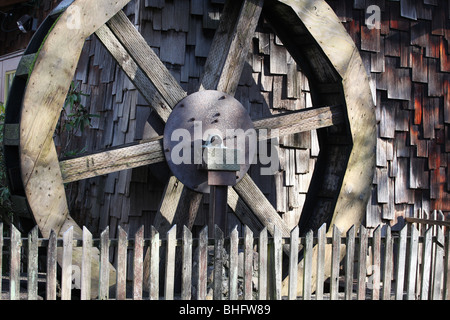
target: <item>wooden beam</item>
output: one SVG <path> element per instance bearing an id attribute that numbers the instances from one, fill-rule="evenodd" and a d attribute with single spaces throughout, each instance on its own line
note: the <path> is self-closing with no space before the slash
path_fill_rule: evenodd
<path id="1" fill-rule="evenodd" d="M 162 148 L 161 137 L 153 141 L 143 141 L 137 144 L 132 145 L 99 152 L 84 156 L 66 160 L 59 162 L 64 183 L 72 182 L 118 171 L 135 168 L 142 166 L 164 161 L 165 159 Z"/>
<path id="2" fill-rule="evenodd" d="M 268 139 L 289 134 L 313 130 L 343 123 L 345 118 L 344 111 L 342 106 L 326 106 L 317 108 L 303 109 L 299 111 L 290 112 L 266 118 L 254 120 L 253 123 L 256 130 L 264 129 L 271 130 L 271 133 L 266 137 Z M 278 129 L 278 133 L 272 131 L 272 130 Z"/>
<path id="3" fill-rule="evenodd" d="M 186 96 L 186 93 L 155 53 L 148 45 L 146 41 L 131 22 L 123 11 L 120 11 L 106 23 L 112 32 L 123 45 L 139 67 L 141 68 L 170 107 L 172 108 L 181 100 Z"/>
<path id="4" fill-rule="evenodd" d="M 157 113 L 162 120 L 166 123 L 171 111 L 171 107 L 168 103 L 158 91 L 144 71 L 137 63 L 107 25 L 103 25 L 96 31 L 96 35 L 105 47 L 110 53 L 131 81 L 149 104 Z"/>
<path id="5" fill-rule="evenodd" d="M 281 233 L 283 237 L 289 237 L 290 233 L 290 229 L 281 218 L 266 197 L 257 186 L 247 173 L 242 180 L 237 184 L 233 188 L 242 200 L 249 206 L 253 213 L 272 235 L 273 235 L 275 225 Z"/>
<path id="6" fill-rule="evenodd" d="M 218 29 L 217 28 L 205 66 L 205 72 L 202 76 L 200 82 L 200 90 L 215 89 L 233 95 L 236 91 L 250 46 L 252 38 L 262 10 L 263 0 L 252 0 L 238 1 L 234 0 L 226 2 Z"/>

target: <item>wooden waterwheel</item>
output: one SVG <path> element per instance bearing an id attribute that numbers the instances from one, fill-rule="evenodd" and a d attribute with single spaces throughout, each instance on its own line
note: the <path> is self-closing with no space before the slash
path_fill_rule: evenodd
<path id="1" fill-rule="evenodd" d="M 199 92 L 207 90 L 222 97 L 232 97 L 237 87 L 252 37 L 261 14 L 267 20 L 309 80 L 314 107 L 262 119 L 252 119 L 251 124 L 256 130 L 267 129 L 282 135 L 317 129 L 320 151 L 299 224 L 301 235 L 311 229 L 316 230 L 326 221 L 330 231 L 334 224 L 344 233 L 353 225 L 361 222 L 370 193 L 375 164 L 376 126 L 373 100 L 369 86 L 369 80 L 357 48 L 333 11 L 324 0 L 241 0 L 226 2 L 221 17 L 200 82 Z M 121 10 L 130 0 L 75 0 L 65 1 L 45 20 L 30 43 L 20 64 L 7 107 L 5 131 L 5 155 L 12 195 L 26 202 L 30 213 L 44 237 L 48 237 L 52 229 L 59 235 L 72 226 L 76 237 L 81 238 L 82 230 L 70 215 L 64 184 L 117 171 L 148 165 L 168 160 L 163 144 L 163 138 L 140 142 L 60 162 L 53 141 L 54 132 L 86 38 L 93 34 L 97 36 L 164 123 L 169 122 L 172 111 L 183 107 L 182 99 L 194 99 L 194 95 L 188 96 Z M 291 231 L 264 195 L 246 172 L 248 165 L 243 165 L 234 184 L 228 188 L 228 203 L 233 202 L 239 197 L 245 205 L 232 206 L 240 220 L 249 224 L 255 220 L 273 234 L 275 226 L 286 238 Z M 183 185 L 184 179 L 175 169 L 161 204 L 161 217 L 156 218 L 155 225 L 163 229 L 173 224 L 192 226 L 202 194 L 198 192 L 198 184 L 186 182 L 187 187 Z M 81 264 L 81 248 L 74 248 L 74 264 Z M 92 269 L 93 282 L 98 281 L 98 258 Z M 232 125 L 237 119 L 225 118 Z M 111 285 L 115 280 L 115 275 L 110 275 Z M 98 256 L 98 250 L 94 248 L 92 254 Z M 97 286 L 93 283 L 93 295 Z"/>

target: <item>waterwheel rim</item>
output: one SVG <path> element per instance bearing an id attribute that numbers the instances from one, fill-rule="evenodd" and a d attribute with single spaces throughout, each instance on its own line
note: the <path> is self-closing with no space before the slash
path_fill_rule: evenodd
<path id="1" fill-rule="evenodd" d="M 321 150 L 312 180 L 314 188 L 310 188 L 300 222 L 301 235 L 310 229 L 316 229 L 325 222 L 331 227 L 335 225 L 344 232 L 354 224 L 361 222 L 369 196 L 375 164 L 376 124 L 373 99 L 370 90 L 369 81 L 357 48 L 333 11 L 323 0 L 309 1 L 267 1 L 243 1 L 244 8 L 262 9 L 264 15 L 297 63 L 301 65 L 312 84 L 311 91 L 315 105 L 341 105 L 345 119 L 341 121 L 330 121 L 319 134 Z M 105 46 L 111 31 L 117 39 L 122 30 L 115 30 L 111 18 L 124 19 L 120 9 L 127 4 L 127 0 L 118 1 L 113 5 L 106 1 L 98 1 L 76 0 L 65 2 L 42 28 L 41 37 L 27 49 L 26 54 L 37 53 L 33 62 L 33 68 L 26 81 L 19 80 L 13 82 L 13 90 L 22 94 L 22 99 L 11 99 L 7 107 L 7 121 L 19 126 L 18 146 L 5 146 L 10 149 L 5 157 L 20 159 L 20 170 L 23 192 L 31 212 L 43 235 L 47 237 L 53 229 L 58 235 L 73 226 L 75 237 L 81 238 L 81 229 L 70 216 L 64 190 L 64 182 L 75 181 L 67 179 L 64 164 L 59 163 L 52 138 L 65 96 L 72 80 L 80 53 L 86 38 L 94 33 L 103 38 Z M 290 230 L 276 214 L 275 209 L 266 207 L 262 209 L 250 204 L 250 197 L 255 196 L 247 191 L 256 189 L 254 182 L 248 176 L 233 188 L 273 235 L 274 227 L 281 229 L 283 236 L 288 236 Z M 156 108 L 160 118 L 166 121 L 170 112 L 164 104 L 172 107 L 187 94 L 178 87 L 174 90 L 169 90 L 163 85 L 153 83 L 157 89 L 156 97 L 164 102 Z M 138 165 L 145 165 L 163 160 L 159 141 L 148 142 L 149 151 L 141 157 L 151 154 L 153 160 L 143 159 Z M 73 12 L 82 13 L 89 23 L 84 23 L 80 29 L 73 29 Z M 220 79 L 206 80 L 205 89 L 214 81 L 213 87 L 220 87 Z M 129 67 L 116 53 L 115 59 L 123 69 Z M 134 57 L 141 73 L 147 72 L 138 57 Z M 61 43 L 72 51 L 61 54 Z M 258 189 L 257 195 L 263 202 L 262 193 Z M 233 92 L 234 88 L 225 88 L 224 92 Z M 96 174 L 105 174 L 100 169 Z M 41 85 L 47 80 L 49 85 Z M 40 74 L 47 75 L 43 79 Z"/>

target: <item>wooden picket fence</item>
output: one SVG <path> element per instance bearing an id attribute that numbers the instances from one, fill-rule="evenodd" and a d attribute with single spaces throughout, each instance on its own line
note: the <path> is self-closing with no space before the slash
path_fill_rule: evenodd
<path id="1" fill-rule="evenodd" d="M 91 233 L 83 227 L 83 239 L 74 239 L 72 227 L 64 233 L 62 239 L 58 239 L 54 233 L 47 239 L 38 238 L 38 231 L 35 227 L 26 238 L 21 238 L 20 232 L 12 225 L 9 237 L 3 237 L 3 225 L 0 223 L 0 272 L 3 280 L 0 284 L 3 299 L 75 299 L 72 289 L 74 278 L 72 263 L 74 248 L 83 247 L 83 257 L 79 282 L 81 293 L 78 298 L 91 299 L 91 256 L 84 254 L 94 247 L 99 248 L 100 256 L 98 291 L 97 299 L 199 299 L 262 299 L 349 300 L 382 299 L 387 300 L 450 299 L 450 260 L 449 231 L 440 226 L 429 226 L 421 236 L 415 224 L 407 224 L 398 234 L 385 226 L 370 230 L 361 225 L 358 229 L 353 226 L 343 237 L 339 229 L 333 228 L 331 235 L 327 237 L 325 224 L 314 234 L 309 231 L 305 237 L 299 237 L 298 228 L 292 230 L 290 238 L 282 238 L 279 231 L 275 229 L 271 237 L 265 228 L 256 237 L 248 227 L 244 227 L 243 237 L 239 237 L 237 228 L 233 229 L 228 238 L 216 225 L 213 238 L 208 238 L 208 228 L 204 228 L 195 240 L 188 229 L 184 227 L 181 238 L 176 238 L 176 225 L 162 237 L 152 226 L 151 238 L 144 238 L 144 226 L 139 229 L 132 240 L 120 226 L 118 239 L 109 239 L 109 228 L 101 234 L 100 239 L 92 239 Z M 110 252 L 115 252 L 116 285 L 111 295 L 109 286 Z M 145 280 L 143 268 L 145 251 L 148 247 L 150 276 Z M 331 266 L 329 271 L 324 269 L 325 250 L 331 246 Z M 176 264 L 181 265 L 180 289 L 176 291 Z M 38 268 L 38 255 L 45 255 L 46 266 L 43 271 Z M 303 288 L 301 297 L 297 295 L 297 277 L 303 277 Z M 287 271 L 289 275 L 287 295 L 282 289 L 283 277 Z M 303 274 L 298 274 L 299 247 L 303 258 Z M 57 248 L 63 255 L 60 259 L 61 272 L 57 272 Z M 45 283 L 45 290 L 38 291 L 38 281 Z M 314 280 L 310 277 L 314 266 L 317 275 Z"/>

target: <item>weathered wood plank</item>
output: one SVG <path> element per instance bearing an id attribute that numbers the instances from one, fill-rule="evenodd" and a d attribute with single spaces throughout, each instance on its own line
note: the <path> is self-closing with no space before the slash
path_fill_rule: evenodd
<path id="1" fill-rule="evenodd" d="M 105 230 L 101 233 L 100 238 L 100 260 L 99 275 L 99 279 L 98 300 L 109 300 L 109 226 L 107 226 Z"/>
<path id="2" fill-rule="evenodd" d="M 168 103 L 156 88 L 145 71 L 138 64 L 132 55 L 127 50 L 108 26 L 104 25 L 96 31 L 96 35 L 105 47 L 111 54 L 128 77 L 149 104 L 157 113 L 161 119 L 165 122 L 168 118 L 172 107 Z"/>
<path id="3" fill-rule="evenodd" d="M 383 281 L 383 289 L 382 300 L 391 300 L 391 287 L 393 267 L 393 240 L 391 232 L 391 227 L 388 225 L 386 229 L 384 260 Z"/>
<path id="4" fill-rule="evenodd" d="M 335 125 L 343 123 L 344 117 L 342 106 L 323 106 L 325 107 L 310 108 L 281 114 L 261 119 L 257 119 L 253 121 L 254 126 L 256 130 L 267 129 L 265 130 L 270 130 L 270 134 L 258 136 L 258 140 L 262 140 L 274 138 L 295 133 L 304 132 Z"/>
<path id="5" fill-rule="evenodd" d="M 282 236 L 281 232 L 277 226 L 274 226 L 273 233 L 273 256 L 272 260 L 273 262 L 272 266 L 273 288 L 273 299 L 277 300 L 281 300 L 282 280 L 282 256 L 283 252 L 282 245 Z"/>
<path id="6" fill-rule="evenodd" d="M 367 231 L 365 227 L 361 224 L 359 231 L 359 254 L 358 258 L 357 283 L 357 300 L 365 300 L 366 282 L 365 284 L 366 272 L 367 248 L 368 238 Z"/>
<path id="7" fill-rule="evenodd" d="M 82 242 L 83 240 L 82 250 L 81 273 L 81 281 L 80 285 L 81 289 L 81 300 L 87 300 L 91 299 L 91 274 L 92 268 L 91 270 L 92 248 L 92 234 L 84 225 L 83 230 L 83 235 Z"/>
<path id="8" fill-rule="evenodd" d="M 229 300 L 237 300 L 238 298 L 238 254 L 239 236 L 237 226 L 235 226 L 232 231 L 230 235 L 229 259 Z"/>
<path id="9" fill-rule="evenodd" d="M 400 234 L 397 252 L 397 267 L 395 277 L 396 281 L 395 300 L 403 300 L 404 293 L 405 271 L 406 262 L 407 242 L 407 235 L 408 227 L 406 224 L 400 232 Z"/>
<path id="10" fill-rule="evenodd" d="M 38 294 L 38 226 L 35 226 L 31 231 L 28 236 L 28 257 L 27 280 L 27 286 L 28 300 L 37 300 Z M 0 253 L 1 255 L 1 248 Z M 1 276 L 1 269 L 0 274 Z"/>
<path id="11" fill-rule="evenodd" d="M 63 237 L 63 252 L 62 263 L 61 268 L 62 266 L 61 283 L 61 300 L 71 300 L 72 272 L 72 263 L 73 241 L 73 227 L 71 227 L 66 231 L 64 232 Z"/>
<path id="12" fill-rule="evenodd" d="M 333 226 L 332 249 L 331 264 L 330 287 L 330 300 L 336 300 L 340 297 L 338 295 L 339 293 L 339 266 L 340 258 L 341 236 L 341 232 L 336 225 Z"/>
<path id="13" fill-rule="evenodd" d="M 289 229 L 276 211 L 263 193 L 262 193 L 248 174 L 246 174 L 240 182 L 236 185 L 233 188 L 246 204 L 251 208 L 253 212 L 264 226 L 267 227 L 269 233 L 273 234 L 275 226 L 277 227 L 283 236 L 288 237 L 290 233 Z"/>
<path id="14" fill-rule="evenodd" d="M 21 235 L 19 230 L 11 223 L 11 231 L 10 242 L 11 240 L 10 249 L 10 289 L 9 287 L 10 295 L 10 300 L 20 300 L 20 276 L 21 254 Z"/>
<path id="15" fill-rule="evenodd" d="M 260 231 L 258 243 L 259 250 L 258 255 L 259 259 L 258 266 L 259 273 L 258 280 L 258 300 L 267 300 L 267 283 L 268 261 L 268 238 L 267 227 Z"/>
<path id="16" fill-rule="evenodd" d="M 222 293 L 223 271 L 223 263 L 224 255 L 223 257 L 224 241 L 224 234 L 222 230 L 215 224 L 214 237 L 214 278 L 214 283 L 213 300 L 222 300 L 223 296 Z"/>
<path id="17" fill-rule="evenodd" d="M 182 257 L 182 268 L 181 299 L 184 300 L 191 300 L 192 272 L 192 234 L 190 230 L 185 225 L 183 228 L 183 234 Z"/>
<path id="18" fill-rule="evenodd" d="M 354 224 L 347 232 L 346 243 L 345 269 L 345 300 L 352 300 L 353 280 L 354 265 L 355 249 L 355 240 L 356 228 Z"/>
<path id="19" fill-rule="evenodd" d="M 166 239 L 166 250 L 165 273 L 165 281 L 164 288 L 165 300 L 174 300 L 175 271 L 175 263 L 176 241 L 176 234 L 177 226 L 176 224 L 167 232 Z"/>
<path id="20" fill-rule="evenodd" d="M 134 243 L 133 266 L 133 300 L 142 300 L 143 294 L 143 257 L 144 235 L 144 226 L 142 225 L 135 234 L 134 239 Z"/>
<path id="21" fill-rule="evenodd" d="M 431 300 L 441 300 L 442 298 L 443 279 L 444 269 L 444 253 L 445 239 L 442 227 L 438 227 L 436 231 L 436 247 L 434 257 L 434 267 L 433 271 L 434 278 L 432 286 L 432 291 Z"/>
<path id="22" fill-rule="evenodd" d="M 165 161 L 161 142 L 162 136 L 156 140 L 150 141 L 141 141 L 140 143 L 104 151 L 100 151 L 96 153 L 72 159 L 65 160 L 60 162 L 60 168 L 64 183 L 76 181 L 110 173 L 160 162 Z"/>
<path id="23" fill-rule="evenodd" d="M 176 80 L 164 65 L 152 49 L 148 45 L 146 41 L 130 21 L 124 12 L 120 11 L 106 23 L 107 25 L 123 45 L 152 82 L 163 98 L 167 101 L 168 105 L 172 108 L 182 99 L 186 96 L 186 92 L 181 87 Z"/>
<path id="24" fill-rule="evenodd" d="M 416 291 L 415 293 L 416 285 L 417 264 L 418 254 L 419 236 L 419 232 L 415 225 L 411 225 L 411 232 L 409 248 L 409 253 L 407 263 L 408 268 L 407 273 L 407 284 L 406 288 L 407 292 L 407 300 L 415 300 L 416 296 Z"/>
<path id="25" fill-rule="evenodd" d="M 304 263 L 303 286 L 303 300 L 311 300 L 312 289 L 311 284 L 312 286 L 312 278 L 311 280 L 313 261 L 313 230 L 309 230 L 305 237 L 304 256 Z"/>
<path id="26" fill-rule="evenodd" d="M 262 8 L 263 0 L 244 0 L 236 4 L 236 1 L 227 1 L 223 10 L 221 20 L 215 34 L 205 66 L 205 71 L 200 80 L 200 90 L 206 90 L 210 89 L 217 90 L 233 95 L 238 85 L 247 55 L 252 39 Z"/>
<path id="27" fill-rule="evenodd" d="M 426 231 L 424 237 L 423 253 L 422 268 L 421 272 L 422 276 L 422 279 L 420 291 L 420 300 L 428 300 L 429 295 L 430 283 L 431 270 L 432 248 L 432 238 L 433 228 L 429 227 Z"/>
<path id="28" fill-rule="evenodd" d="M 148 279 L 149 283 L 149 294 L 151 300 L 159 300 L 159 271 L 160 249 L 160 243 L 159 245 L 160 239 L 159 232 L 152 225 L 150 230 L 151 235 L 150 246 L 148 253 L 150 258 L 149 265 L 149 275 Z"/>
<path id="29" fill-rule="evenodd" d="M 324 286 L 324 273 L 325 257 L 326 235 L 326 230 L 327 228 L 325 223 L 318 229 L 318 233 L 317 235 L 318 239 L 317 250 L 317 261 L 316 292 L 316 300 L 323 300 Z"/>
<path id="30" fill-rule="evenodd" d="M 244 300 L 252 300 L 252 286 L 253 264 L 253 233 L 250 228 L 246 226 L 244 229 L 244 264 L 243 268 L 244 272 L 244 286 L 243 284 L 244 292 Z"/>
<path id="31" fill-rule="evenodd" d="M 381 230 L 382 226 L 380 224 L 375 230 L 372 237 L 373 241 L 373 245 L 372 249 L 373 253 L 372 274 L 371 278 L 372 280 L 372 300 L 379 300 L 380 296 L 380 289 L 381 267 Z"/>
<path id="32" fill-rule="evenodd" d="M 207 249 L 208 243 L 208 226 L 205 226 L 202 230 L 199 236 L 199 241 L 197 259 L 198 278 L 197 287 L 197 300 L 205 300 L 207 292 L 207 267 L 208 253 Z"/>
<path id="33" fill-rule="evenodd" d="M 289 263 L 289 276 L 288 299 L 291 300 L 295 300 L 297 297 L 297 289 L 298 267 L 298 261 L 299 239 L 299 230 L 297 226 L 290 232 L 290 240 Z"/>
<path id="34" fill-rule="evenodd" d="M 49 241 L 47 249 L 47 267 L 46 290 L 46 300 L 56 300 L 57 277 L 57 242 L 56 233 L 51 229 L 49 237 Z"/>

